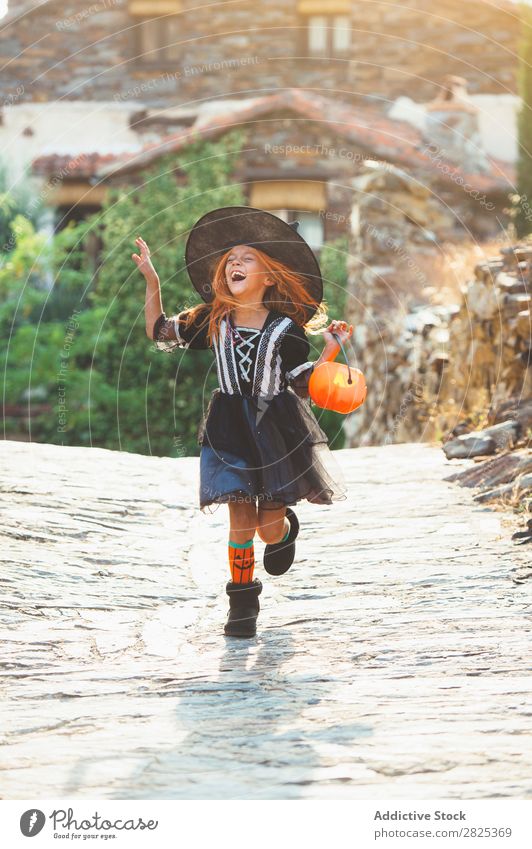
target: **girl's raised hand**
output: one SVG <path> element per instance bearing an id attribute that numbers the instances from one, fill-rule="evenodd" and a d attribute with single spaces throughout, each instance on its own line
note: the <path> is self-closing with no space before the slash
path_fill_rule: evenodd
<path id="1" fill-rule="evenodd" d="M 328 327 L 323 332 L 324 337 L 326 344 L 337 346 L 337 339 L 333 336 L 333 332 L 338 336 L 343 345 L 351 336 L 353 331 L 353 325 L 349 325 L 349 328 L 345 321 L 332 321 Z"/>
<path id="2" fill-rule="evenodd" d="M 134 253 L 131 255 L 139 270 L 143 274 L 147 280 L 156 278 L 157 274 L 150 258 L 150 250 L 146 242 L 139 236 L 135 241 L 138 250 L 140 250 L 140 255 Z"/>

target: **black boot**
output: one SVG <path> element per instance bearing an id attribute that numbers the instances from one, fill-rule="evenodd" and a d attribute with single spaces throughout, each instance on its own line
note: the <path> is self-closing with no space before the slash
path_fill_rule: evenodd
<path id="1" fill-rule="evenodd" d="M 295 555 L 295 543 L 299 530 L 299 522 L 291 507 L 286 507 L 286 516 L 289 520 L 290 525 L 290 529 L 288 537 L 286 541 L 266 545 L 263 560 L 265 571 L 272 575 L 278 576 L 283 574 L 288 571 L 293 562 Z"/>
<path id="2" fill-rule="evenodd" d="M 263 588 L 261 581 L 255 578 L 252 582 L 243 584 L 229 581 L 226 586 L 226 591 L 229 597 L 229 609 L 227 621 L 224 628 L 225 636 L 251 637 L 256 635 L 256 622 L 260 607 L 258 598 Z"/>

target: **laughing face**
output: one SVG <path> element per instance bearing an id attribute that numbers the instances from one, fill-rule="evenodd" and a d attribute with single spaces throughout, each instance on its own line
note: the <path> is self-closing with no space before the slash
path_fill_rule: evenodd
<path id="1" fill-rule="evenodd" d="M 257 303 L 261 302 L 265 289 L 274 283 L 268 280 L 268 273 L 257 252 L 251 247 L 244 245 L 238 245 L 233 248 L 226 261 L 225 276 L 230 292 L 234 297 L 247 303 L 253 301 Z"/>

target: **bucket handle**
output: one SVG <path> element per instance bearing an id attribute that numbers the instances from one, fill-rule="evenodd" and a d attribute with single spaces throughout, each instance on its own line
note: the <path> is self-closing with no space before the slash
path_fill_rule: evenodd
<path id="1" fill-rule="evenodd" d="M 337 333 L 332 332 L 332 336 L 336 338 L 337 343 L 339 344 L 345 360 L 348 371 L 348 384 L 352 384 L 353 382 L 351 375 L 348 359 L 345 350 L 341 341 Z"/>

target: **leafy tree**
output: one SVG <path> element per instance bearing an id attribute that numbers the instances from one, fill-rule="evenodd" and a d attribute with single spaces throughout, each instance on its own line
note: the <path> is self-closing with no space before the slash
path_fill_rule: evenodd
<path id="1" fill-rule="evenodd" d="M 196 142 L 176 157 L 168 155 L 141 174 L 141 185 L 112 187 L 100 212 L 76 225 L 71 225 L 55 237 L 51 258 L 56 281 L 51 292 L 40 292 L 35 304 L 32 300 L 39 285 L 29 286 L 27 282 L 44 246 L 40 242 L 28 247 L 29 230 L 19 249 L 27 248 L 18 283 L 6 293 L 4 323 L 8 324 L 17 297 L 31 305 L 31 314 L 19 323 L 8 349 L 0 357 L 5 377 L 5 396 L 14 404 L 35 393 L 49 402 L 52 413 L 32 419 L 32 439 L 67 444 L 84 444 L 158 455 L 177 456 L 198 453 L 196 438 L 198 424 L 210 393 L 216 384 L 214 365 L 210 352 L 179 350 L 171 355 L 156 350 L 146 337 L 144 318 L 145 283 L 131 259 L 138 233 L 150 244 L 161 283 L 166 312 L 170 314 L 201 301 L 189 281 L 184 262 L 185 236 L 198 218 L 214 207 L 244 203 L 240 188 L 232 184 L 231 175 L 243 139 L 241 133 L 233 132 L 217 143 Z M 88 239 L 100 243 L 99 266 L 94 270 L 85 250 Z"/>
<path id="2" fill-rule="evenodd" d="M 202 302 L 190 283 L 184 261 L 185 237 L 199 217 L 215 207 L 245 203 L 240 187 L 232 184 L 232 171 L 244 137 L 235 131 L 219 142 L 196 142 L 178 155 L 168 155 L 139 175 L 139 185 L 112 186 L 100 211 L 82 222 L 70 224 L 49 241 L 24 219 L 17 220 L 15 246 L 0 266 L 0 325 L 8 342 L 0 356 L 7 405 L 27 405 L 31 411 L 31 439 L 59 444 L 88 445 L 165 456 L 198 455 L 197 429 L 213 389 L 217 385 L 215 364 L 211 352 L 179 349 L 171 354 L 156 350 L 145 334 L 144 308 L 145 282 L 130 257 L 136 250 L 135 237 L 140 234 L 148 242 L 161 283 L 165 311 L 168 315 Z M 345 315 L 347 239 L 324 246 L 320 260 L 325 282 L 324 293 L 332 318 Z M 334 448 L 342 447 L 341 415 L 314 408 Z M 20 431 L 20 420 L 7 417 L 7 433 Z M 321 335 L 311 347 L 311 358 L 317 357 L 323 348 Z M 34 404 L 49 405 L 40 414 Z"/>

